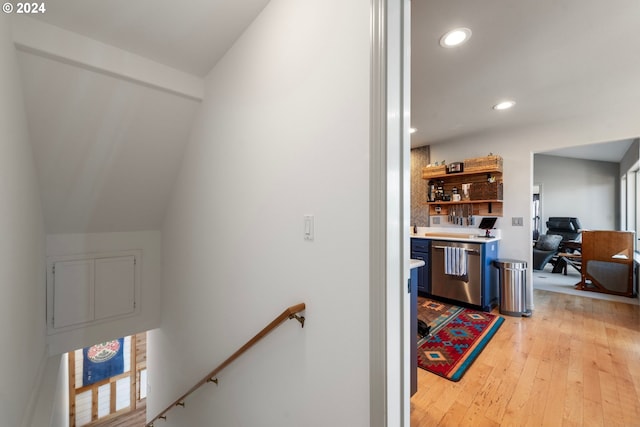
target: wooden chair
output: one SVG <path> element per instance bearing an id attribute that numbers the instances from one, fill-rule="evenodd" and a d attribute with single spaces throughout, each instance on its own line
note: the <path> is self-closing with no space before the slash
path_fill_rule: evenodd
<path id="1" fill-rule="evenodd" d="M 635 232 L 625 231 L 582 231 L 582 257 L 581 282 L 576 286 L 579 289 L 633 297 L 636 293 L 633 277 L 634 273 L 633 257 Z"/>

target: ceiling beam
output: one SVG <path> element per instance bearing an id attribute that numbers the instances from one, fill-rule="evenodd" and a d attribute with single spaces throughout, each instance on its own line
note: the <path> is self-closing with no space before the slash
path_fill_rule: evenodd
<path id="1" fill-rule="evenodd" d="M 153 61 L 143 57 L 84 36 L 60 28 L 32 18 L 22 16 L 12 19 L 12 28 L 14 43 L 19 50 L 39 55 L 83 68 L 165 91 L 199 101 L 203 100 L 204 92 L 204 79 Z"/>

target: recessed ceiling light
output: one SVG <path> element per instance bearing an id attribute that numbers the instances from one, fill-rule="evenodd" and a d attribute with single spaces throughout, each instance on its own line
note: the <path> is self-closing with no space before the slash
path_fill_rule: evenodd
<path id="1" fill-rule="evenodd" d="M 417 130 L 417 129 L 412 127 L 412 128 L 409 129 L 409 133 L 412 134 L 416 132 Z"/>
<path id="2" fill-rule="evenodd" d="M 516 101 L 508 100 L 504 100 L 506 101 L 502 101 L 495 105 L 493 107 L 494 110 L 504 110 L 512 108 L 516 103 L 514 102 Z"/>
<path id="3" fill-rule="evenodd" d="M 466 28 L 456 28 L 444 34 L 440 39 L 440 44 L 442 47 L 449 48 L 457 46 L 467 41 L 470 37 L 472 33 L 470 29 Z"/>

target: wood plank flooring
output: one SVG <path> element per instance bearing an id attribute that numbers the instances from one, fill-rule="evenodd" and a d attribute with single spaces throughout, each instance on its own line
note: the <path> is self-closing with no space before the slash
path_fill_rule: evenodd
<path id="1" fill-rule="evenodd" d="M 535 312 L 531 318 L 519 318 L 504 315 L 505 321 L 489 344 L 459 382 L 452 382 L 418 368 L 418 391 L 411 400 L 411 427 L 455 426 L 492 427 L 530 426 L 559 427 L 605 426 L 640 427 L 640 306 L 536 290 L 534 294 Z"/>
<path id="2" fill-rule="evenodd" d="M 144 401 L 138 402 L 138 406 L 135 411 L 125 414 L 119 416 L 109 420 L 101 421 L 91 424 L 91 427 L 144 427 L 146 422 L 146 400 L 142 400 Z"/>

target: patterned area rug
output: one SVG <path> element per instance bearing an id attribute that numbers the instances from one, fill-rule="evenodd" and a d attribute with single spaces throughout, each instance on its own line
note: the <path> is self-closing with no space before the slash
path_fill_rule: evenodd
<path id="1" fill-rule="evenodd" d="M 418 296 L 418 318 L 424 321 L 431 326 L 431 334 L 418 340 L 418 366 L 428 371 L 453 381 L 459 381 L 505 320 L 501 316 L 447 304 Z"/>

